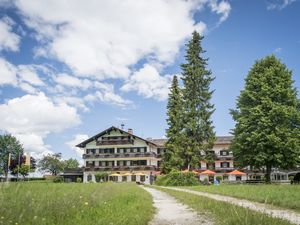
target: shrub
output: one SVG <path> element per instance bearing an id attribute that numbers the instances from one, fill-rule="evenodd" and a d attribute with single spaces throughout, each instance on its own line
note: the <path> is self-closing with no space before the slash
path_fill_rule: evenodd
<path id="1" fill-rule="evenodd" d="M 184 173 L 177 171 L 173 171 L 166 175 L 162 175 L 158 177 L 155 183 L 156 185 L 171 186 L 191 186 L 198 185 L 199 183 L 197 179 L 193 173 L 192 172 Z"/>
<path id="2" fill-rule="evenodd" d="M 61 183 L 65 180 L 62 179 L 64 178 L 60 176 L 56 176 L 53 180 L 54 183 Z"/>
<path id="3" fill-rule="evenodd" d="M 108 173 L 107 172 L 103 172 L 101 173 L 96 173 L 95 176 L 96 182 L 100 182 L 102 180 L 103 181 L 107 181 L 108 175 Z"/>
<path id="4" fill-rule="evenodd" d="M 76 181 L 77 183 L 81 183 L 82 182 L 82 178 L 81 177 L 77 177 Z"/>
<path id="5" fill-rule="evenodd" d="M 202 183 L 202 184 L 207 185 L 211 184 L 210 183 L 207 177 L 205 177 Z"/>

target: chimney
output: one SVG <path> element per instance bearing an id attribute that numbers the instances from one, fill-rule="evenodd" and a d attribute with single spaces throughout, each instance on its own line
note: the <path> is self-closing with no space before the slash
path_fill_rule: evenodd
<path id="1" fill-rule="evenodd" d="M 129 128 L 128 129 L 128 133 L 133 134 L 133 129 Z"/>

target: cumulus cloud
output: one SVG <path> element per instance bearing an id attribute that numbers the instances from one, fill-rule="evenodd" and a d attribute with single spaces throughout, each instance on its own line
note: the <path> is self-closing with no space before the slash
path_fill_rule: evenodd
<path id="1" fill-rule="evenodd" d="M 24 16 L 26 24 L 35 30 L 37 35 L 38 40 L 47 40 L 45 47 L 53 58 L 54 57 L 68 65 L 77 75 L 86 76 L 94 76 L 100 79 L 111 78 L 127 78 L 130 73 L 130 66 L 134 65 L 141 59 L 145 57 L 150 57 L 162 63 L 168 63 L 172 62 L 182 43 L 192 32 L 195 29 L 203 30 L 204 23 L 195 23 L 193 16 L 195 4 L 202 4 L 201 2 L 177 0 L 171 1 L 162 0 L 152 1 L 140 1 L 138 3 L 128 0 L 121 3 L 115 0 L 109 1 L 90 1 L 89 4 L 82 0 L 73 1 L 73 4 L 67 4 L 63 1 L 59 0 L 49 2 L 46 8 L 43 2 L 19 0 L 15 3 Z M 38 50 L 44 54 L 46 51 Z M 151 29 L 154 25 L 156 29 Z"/>
<path id="2" fill-rule="evenodd" d="M 65 73 L 60 73 L 62 74 L 58 74 L 54 77 L 54 81 L 59 84 L 64 86 L 77 88 L 81 88 L 85 90 L 92 86 L 92 82 L 90 80 L 86 79 L 80 79 L 76 77 L 69 75 Z"/>
<path id="3" fill-rule="evenodd" d="M 267 9 L 270 10 L 281 10 L 285 8 L 289 5 L 296 1 L 297 0 L 270 0 L 267 5 Z"/>
<path id="4" fill-rule="evenodd" d="M 88 140 L 88 135 L 84 134 L 76 134 L 73 139 L 65 143 L 70 147 L 70 148 L 76 152 L 78 156 L 82 157 L 83 153 L 83 150 L 80 148 L 76 147 L 76 145 L 86 140 L 87 138 Z"/>
<path id="5" fill-rule="evenodd" d="M 20 38 L 17 34 L 13 32 L 13 27 L 14 23 L 10 18 L 6 17 L 5 17 L 0 20 L 0 51 L 5 50 L 13 51 L 17 51 L 19 50 Z"/>
<path id="6" fill-rule="evenodd" d="M 0 86 L 3 85 L 17 85 L 17 71 L 16 67 L 12 64 L 8 62 L 4 59 L 0 57 Z"/>
<path id="7" fill-rule="evenodd" d="M 50 132 L 60 132 L 66 129 L 77 125 L 81 122 L 76 110 L 76 109 L 65 104 L 56 104 L 43 93 L 40 93 L 36 95 L 26 95 L 22 97 L 9 100 L 8 102 L 0 105 L 0 115 L 1 121 L 0 126 L 0 130 L 8 132 L 19 137 L 25 147 L 31 148 L 26 150 L 33 152 L 40 153 L 43 151 L 49 150 L 48 146 L 45 146 L 43 140 Z"/>
<path id="8" fill-rule="evenodd" d="M 226 1 L 220 1 L 218 4 L 217 0 L 213 0 L 209 1 L 209 6 L 210 6 L 212 11 L 220 15 L 221 15 L 219 22 L 220 23 L 224 22 L 228 17 L 231 10 L 231 8 L 230 4 Z"/>
<path id="9" fill-rule="evenodd" d="M 138 94 L 147 98 L 153 98 L 159 100 L 166 100 L 168 96 L 169 88 L 171 81 L 171 76 L 161 76 L 158 71 L 154 66 L 147 64 L 144 67 L 134 73 L 130 78 L 121 88 L 121 90 L 126 92 L 131 91 L 137 91 Z"/>

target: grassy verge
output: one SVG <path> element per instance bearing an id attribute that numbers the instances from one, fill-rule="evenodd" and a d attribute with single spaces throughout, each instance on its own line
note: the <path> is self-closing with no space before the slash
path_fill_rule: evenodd
<path id="1" fill-rule="evenodd" d="M 71 225 L 78 224 L 82 225 L 103 224 L 107 225 L 111 224 L 118 225 L 130 224 L 135 225 L 140 225 L 147 224 L 154 212 L 151 195 L 134 184 L 118 183 L 92 184 L 65 184 L 43 183 L 28 183 L 22 183 L 0 184 L 0 224 L 39 225 Z"/>
<path id="2" fill-rule="evenodd" d="M 227 185 L 223 184 L 218 186 L 205 186 L 185 187 L 192 190 L 207 192 L 213 193 L 246 199 L 258 202 L 271 204 L 282 207 L 296 210 L 296 211 L 300 212 L 300 185 Z"/>
<path id="3" fill-rule="evenodd" d="M 167 193 L 173 196 L 185 204 L 196 210 L 199 214 L 203 214 L 203 212 L 209 213 L 211 218 L 215 221 L 215 224 L 222 225 L 251 225 L 255 224 L 266 225 L 285 225 L 292 224 L 287 221 L 273 218 L 265 214 L 257 212 L 227 203 L 214 200 L 204 197 L 195 195 L 188 193 L 160 188 L 156 188 Z"/>

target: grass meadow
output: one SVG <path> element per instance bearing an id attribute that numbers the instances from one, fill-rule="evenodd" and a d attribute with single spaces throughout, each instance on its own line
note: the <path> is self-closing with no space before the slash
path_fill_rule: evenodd
<path id="1" fill-rule="evenodd" d="M 135 184 L 121 183 L 88 184 L 68 183 L 39 183 L 24 182 L 18 183 L 0 184 L 0 224 L 29 225 L 98 225 L 122 225 L 126 224 L 131 225 L 143 225 L 148 223 L 154 212 L 151 195 L 139 187 Z"/>
<path id="2" fill-rule="evenodd" d="M 245 208 L 233 205 L 229 203 L 223 202 L 218 201 L 204 197 L 195 195 L 188 193 L 156 187 L 159 190 L 163 191 L 171 195 L 183 203 L 196 210 L 199 214 L 212 219 L 216 225 L 252 225 L 256 224 L 263 225 L 285 225 L 292 224 L 287 221 L 275 218 L 273 218 L 265 214 L 256 212 Z"/>
<path id="3" fill-rule="evenodd" d="M 257 202 L 266 203 L 294 210 L 300 212 L 300 185 L 228 185 L 222 184 L 218 186 L 213 185 L 209 186 L 202 186 L 186 187 L 186 188 L 194 190 L 224 195 L 251 200 Z"/>

